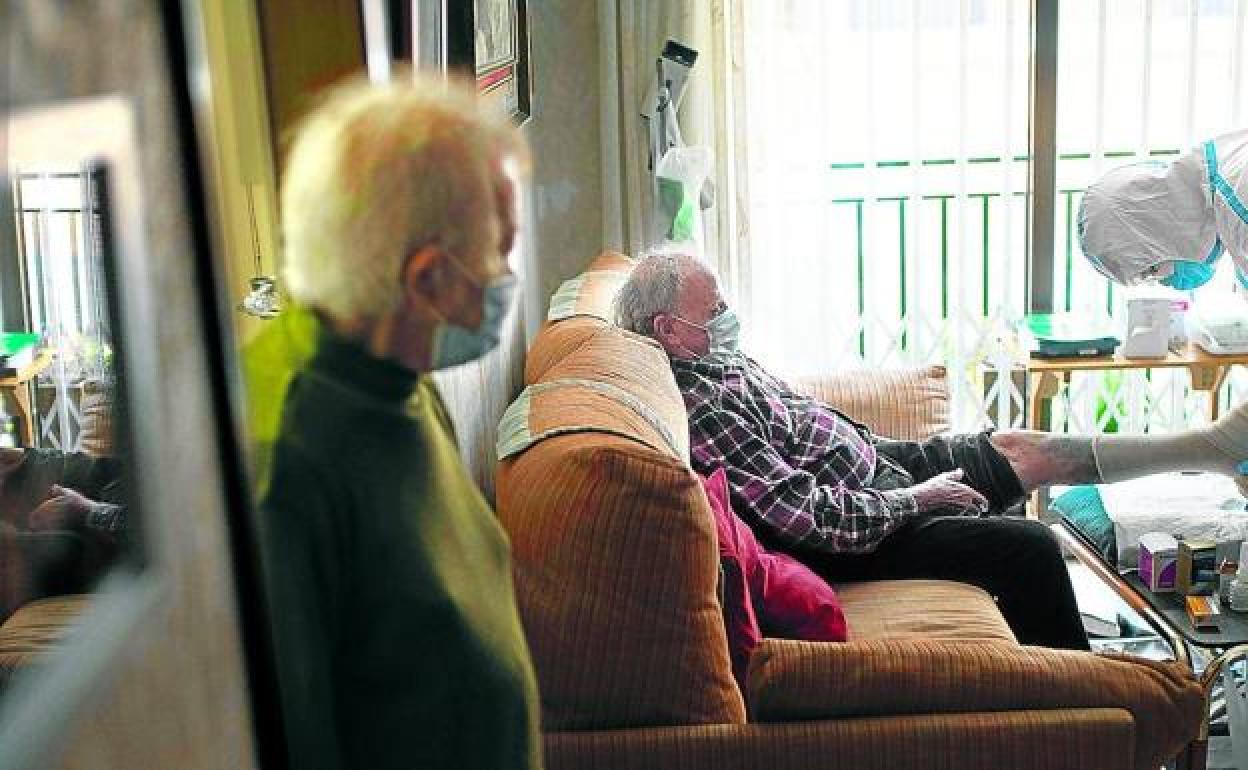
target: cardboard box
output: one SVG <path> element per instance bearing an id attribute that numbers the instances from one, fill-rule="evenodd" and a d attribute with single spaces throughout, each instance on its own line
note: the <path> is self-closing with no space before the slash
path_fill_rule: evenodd
<path id="1" fill-rule="evenodd" d="M 1217 542 L 1210 540 L 1193 539 L 1178 541 L 1178 560 L 1175 584 L 1176 591 L 1186 595 L 1208 595 L 1214 593 L 1217 587 Z"/>
<path id="2" fill-rule="evenodd" d="M 1178 542 L 1171 534 L 1151 532 L 1141 536 L 1139 543 L 1139 574 L 1141 581 L 1154 593 L 1173 592 L 1175 588 L 1177 566 Z"/>

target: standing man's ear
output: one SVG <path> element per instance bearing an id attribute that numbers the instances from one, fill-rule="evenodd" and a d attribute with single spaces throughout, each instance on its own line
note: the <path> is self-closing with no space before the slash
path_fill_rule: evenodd
<path id="1" fill-rule="evenodd" d="M 426 303 L 433 304 L 439 294 L 445 294 L 438 289 L 445 288 L 439 285 L 442 281 L 440 276 L 441 248 L 435 244 L 428 244 L 417 249 L 408 256 L 403 265 L 401 276 L 402 289 L 405 301 L 413 297 L 419 298 Z"/>

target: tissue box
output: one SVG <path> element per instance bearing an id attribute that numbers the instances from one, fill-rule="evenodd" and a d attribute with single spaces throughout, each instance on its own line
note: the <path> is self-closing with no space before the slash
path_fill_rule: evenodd
<path id="1" fill-rule="evenodd" d="M 1211 540 L 1182 540 L 1178 544 L 1178 559 L 1175 589 L 1184 595 L 1213 594 L 1217 586 L 1217 565 L 1216 561 L 1217 543 Z"/>
<path id="2" fill-rule="evenodd" d="M 1141 581 L 1154 593 L 1175 591 L 1178 552 L 1178 542 L 1171 534 L 1152 532 L 1141 536 L 1139 542 L 1139 574 Z"/>

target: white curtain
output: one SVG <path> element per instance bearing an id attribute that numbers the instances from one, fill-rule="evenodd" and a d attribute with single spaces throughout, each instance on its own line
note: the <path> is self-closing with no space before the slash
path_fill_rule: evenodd
<path id="1" fill-rule="evenodd" d="M 608 246 L 636 255 L 654 245 L 652 178 L 649 163 L 649 133 L 640 113 L 655 81 L 655 63 L 668 39 L 676 40 L 699 51 L 679 113 L 680 130 L 687 145 L 711 146 L 720 166 L 732 153 L 723 149 L 724 110 L 727 94 L 721 83 L 728 49 L 721 41 L 725 4 L 718 0 L 599 0 L 601 36 L 602 140 L 604 205 L 604 230 Z M 707 258 L 714 262 L 720 251 L 717 220 L 721 206 L 717 204 L 703 214 L 707 238 Z M 716 183 L 732 177 L 717 169 L 714 175 Z"/>
<path id="2" fill-rule="evenodd" d="M 1023 309 L 1027 117 L 1028 0 L 788 0 L 772 3 L 725 0 L 711 14 L 708 41 L 716 52 L 708 123 L 718 156 L 717 263 L 745 321 L 743 338 L 751 353 L 776 370 L 790 374 L 824 373 L 846 367 L 939 363 L 949 366 L 955 420 L 964 428 L 990 420 L 1006 424 L 1021 419 L 1018 389 L 991 370 L 1008 371 L 1010 352 L 1002 331 Z"/>
<path id="3" fill-rule="evenodd" d="M 1023 415 L 1017 363 L 1026 353 L 1016 327 L 1027 306 L 1026 247 L 1031 0 L 691 0 L 665 8 L 701 53 L 682 119 L 687 139 L 715 148 L 717 205 L 708 215 L 710 254 L 744 320 L 744 341 L 751 353 L 779 372 L 819 373 L 846 367 L 940 363 L 949 369 L 955 427 L 1020 425 Z M 1050 0 L 1059 3 L 1058 205 L 1053 306 L 1088 315 L 1119 314 L 1124 296 L 1093 273 L 1079 252 L 1074 218 L 1083 187 L 1099 173 L 1117 164 L 1168 157 L 1204 137 L 1240 126 L 1248 113 L 1248 57 L 1242 54 L 1248 0 Z M 1143 429 L 1131 405 L 1146 402 L 1099 376 L 1077 384 L 1057 417 L 1072 430 Z M 1181 425 L 1195 412 L 1185 376 L 1141 372 L 1152 428 Z M 652 49 L 641 65 L 651 67 L 661 41 L 654 17 L 635 17 L 652 25 Z"/>

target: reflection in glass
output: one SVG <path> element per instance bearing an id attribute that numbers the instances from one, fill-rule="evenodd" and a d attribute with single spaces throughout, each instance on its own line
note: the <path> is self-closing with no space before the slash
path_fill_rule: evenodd
<path id="1" fill-rule="evenodd" d="M 3 190 L 14 202 L 9 230 L 0 234 L 12 248 L 0 249 L 0 278 L 18 284 L 21 291 L 7 291 L 2 315 L 4 348 L 0 353 L 0 388 L 6 417 L 1 424 L 21 426 L 5 432 L 0 448 L 0 661 L 0 695 L 16 676 L 40 663 L 65 640 L 108 571 L 135 554 L 135 528 L 127 490 L 131 487 L 119 432 L 119 393 L 112 319 L 114 285 L 109 172 L 100 162 L 71 161 L 12 166 Z"/>

